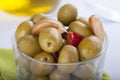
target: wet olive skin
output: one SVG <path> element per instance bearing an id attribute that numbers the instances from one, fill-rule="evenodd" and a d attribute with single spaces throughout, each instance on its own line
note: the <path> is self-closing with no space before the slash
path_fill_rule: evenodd
<path id="1" fill-rule="evenodd" d="M 58 60 L 58 64 L 65 64 L 70 63 L 79 62 L 79 57 L 78 53 L 77 48 L 71 45 L 66 45 L 61 49 Z M 76 66 L 72 65 L 58 65 L 58 70 L 63 73 L 71 73 L 75 70 L 77 66 L 75 65 Z"/>
<path id="2" fill-rule="evenodd" d="M 73 47 L 75 46 L 69 45 L 64 45 L 59 54 L 61 54 L 59 56 L 58 63 L 69 63 L 78 62 L 79 60 L 79 58 L 77 48 Z"/>
<path id="3" fill-rule="evenodd" d="M 63 43 L 63 40 L 61 35 L 57 29 L 53 28 L 47 28 L 42 31 L 41 32 L 39 36 L 39 43 L 42 49 L 47 52 L 50 53 L 54 53 L 58 51 L 60 51 L 58 50 L 62 47 Z"/>
<path id="4" fill-rule="evenodd" d="M 49 53 L 43 52 L 40 53 L 34 57 L 36 59 L 40 61 L 41 61 L 41 63 L 33 62 L 35 61 L 31 62 L 31 72 L 36 75 L 43 76 L 47 75 L 53 70 L 54 66 L 53 65 L 43 64 L 42 62 L 50 63 L 54 63 L 55 61 L 54 57 Z"/>
<path id="5" fill-rule="evenodd" d="M 30 21 L 25 21 L 21 23 L 20 23 L 18 27 L 17 28 L 16 32 L 15 33 L 16 40 L 17 42 L 23 37 L 26 35 L 30 35 L 32 30 L 33 23 Z"/>
<path id="6" fill-rule="evenodd" d="M 74 6 L 70 4 L 66 4 L 62 6 L 59 10 L 57 16 L 58 20 L 64 24 L 66 26 L 68 26 L 71 22 L 76 20 L 77 14 L 77 8 Z"/>
<path id="7" fill-rule="evenodd" d="M 18 44 L 17 45 L 18 49 L 24 53 L 25 54 L 31 57 L 33 57 L 37 54 L 43 50 L 40 48 L 38 40 L 31 35 L 27 35 L 25 36 L 19 40 Z"/>
<path id="8" fill-rule="evenodd" d="M 101 41 L 98 39 L 99 38 L 93 35 L 90 36 L 85 38 L 80 42 L 78 46 L 78 50 L 80 55 L 80 59 L 83 60 L 87 60 L 87 59 L 95 57 L 98 53 L 99 55 L 99 53 L 101 50 L 102 46 Z M 86 44 L 87 44 L 87 45 L 86 46 Z"/>
<path id="9" fill-rule="evenodd" d="M 83 23 L 79 21 L 75 21 L 73 22 L 69 25 L 69 29 L 67 30 L 78 33 L 79 34 L 84 37 L 86 37 L 92 35 L 92 31 L 90 30 L 88 26 Z"/>
<path id="10" fill-rule="evenodd" d="M 41 13 L 37 14 L 36 14 L 31 17 L 30 20 L 35 24 L 39 21 L 43 19 L 47 18 L 45 14 Z"/>
<path id="11" fill-rule="evenodd" d="M 76 20 L 76 21 L 80 21 L 81 22 L 89 27 L 89 23 L 88 20 L 82 17 L 78 17 Z"/>

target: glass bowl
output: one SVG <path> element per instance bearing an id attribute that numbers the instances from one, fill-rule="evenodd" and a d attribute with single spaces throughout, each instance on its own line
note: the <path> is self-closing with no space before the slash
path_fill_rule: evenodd
<path id="1" fill-rule="evenodd" d="M 54 63 L 41 62 L 33 58 L 28 56 L 22 52 L 17 48 L 17 44 L 15 38 L 15 30 L 17 29 L 15 29 L 12 36 L 12 42 L 15 58 L 16 62 L 16 66 L 17 78 L 19 80 L 36 80 L 40 79 L 45 80 L 101 80 L 102 78 L 102 76 L 104 68 L 104 64 L 105 60 L 106 52 L 108 45 L 108 39 L 106 34 L 102 45 L 102 49 L 98 55 L 94 57 L 84 61 L 82 61 L 75 63 L 62 64 Z"/>

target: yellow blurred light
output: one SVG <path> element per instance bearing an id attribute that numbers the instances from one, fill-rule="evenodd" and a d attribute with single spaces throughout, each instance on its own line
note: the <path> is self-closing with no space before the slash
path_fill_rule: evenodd
<path id="1" fill-rule="evenodd" d="M 50 11 L 55 8 L 56 5 L 58 4 L 59 0 L 0 0 L 0 10 L 2 10 L 9 13 L 21 16 L 29 16 L 30 14 L 30 16 L 37 13 L 45 13 Z"/>
<path id="2" fill-rule="evenodd" d="M 27 5 L 29 5 L 30 1 L 31 0 L 0 0 L 0 9 L 6 10 L 10 10 L 8 11 L 13 10 L 19 9 Z"/>

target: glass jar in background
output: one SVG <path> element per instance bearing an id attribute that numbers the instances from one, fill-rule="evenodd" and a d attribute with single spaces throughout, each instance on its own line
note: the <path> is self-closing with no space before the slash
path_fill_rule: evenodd
<path id="1" fill-rule="evenodd" d="M 22 16 L 28 16 L 32 15 L 36 13 L 46 13 L 51 11 L 56 7 L 60 0 L 0 0 L 0 9 L 4 11 L 15 15 Z"/>

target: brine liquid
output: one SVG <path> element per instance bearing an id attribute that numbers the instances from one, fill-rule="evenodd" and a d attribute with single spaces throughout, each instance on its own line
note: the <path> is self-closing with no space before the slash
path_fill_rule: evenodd
<path id="1" fill-rule="evenodd" d="M 52 10 L 53 10 L 60 0 L 0 0 L 0 9 L 6 12 L 17 15 L 22 16 L 27 16 L 32 15 L 36 13 L 46 13 Z"/>

